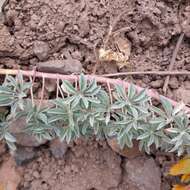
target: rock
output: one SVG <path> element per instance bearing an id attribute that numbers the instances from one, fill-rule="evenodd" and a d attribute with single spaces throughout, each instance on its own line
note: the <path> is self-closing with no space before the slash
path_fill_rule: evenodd
<path id="1" fill-rule="evenodd" d="M 82 72 L 82 65 L 80 61 L 76 59 L 74 59 L 68 58 L 70 59 L 58 60 L 49 61 L 45 62 L 41 62 L 37 64 L 38 71 L 45 72 L 57 73 L 62 74 L 67 74 L 78 73 L 78 74 Z"/>
<path id="2" fill-rule="evenodd" d="M 18 149 L 14 152 L 13 156 L 17 165 L 19 166 L 29 163 L 31 161 L 35 158 L 36 158 L 36 152 L 34 152 L 33 148 L 19 147 L 16 148 Z"/>
<path id="3" fill-rule="evenodd" d="M 26 119 L 27 118 L 23 117 L 12 121 L 10 124 L 10 131 L 15 137 L 17 141 L 16 143 L 19 145 L 23 146 L 32 147 L 37 147 L 41 145 L 46 143 L 48 141 L 44 140 L 40 142 L 38 141 L 37 140 L 34 136 L 27 134 L 24 131 L 26 127 Z"/>
<path id="4" fill-rule="evenodd" d="M 1 58 L 1 63 L 5 64 L 6 66 L 6 68 L 13 69 L 19 69 L 19 65 L 17 64 L 15 59 L 4 57 L 6 58 Z"/>
<path id="5" fill-rule="evenodd" d="M 80 34 L 81 37 L 85 37 L 87 34 L 88 36 L 88 34 L 90 31 L 90 29 L 88 17 L 85 13 L 79 20 Z"/>
<path id="6" fill-rule="evenodd" d="M 179 83 L 176 77 L 171 77 L 169 81 L 169 84 L 170 88 L 175 89 L 177 89 L 179 87 Z"/>
<path id="7" fill-rule="evenodd" d="M 5 23 L 9 26 L 15 25 L 14 24 L 17 17 L 18 19 L 18 12 L 15 10 L 9 10 L 6 12 L 5 19 Z"/>
<path id="8" fill-rule="evenodd" d="M 34 136 L 30 135 L 25 132 L 26 126 L 26 117 L 21 117 L 18 119 L 16 119 L 10 122 L 10 131 L 15 137 L 17 141 L 15 142 L 19 145 L 22 146 L 33 147 L 37 147 L 46 143 L 48 141 L 46 140 L 38 141 Z M 42 108 L 47 106 L 51 107 L 54 105 L 49 102 L 51 101 L 43 100 L 42 104 Z M 37 99 L 34 100 L 35 104 L 39 104 L 39 100 Z"/>
<path id="9" fill-rule="evenodd" d="M 45 83 L 46 81 L 45 85 L 45 89 L 49 92 L 52 93 L 50 92 L 55 92 L 57 84 L 56 85 L 56 80 L 52 79 L 46 79 Z"/>
<path id="10" fill-rule="evenodd" d="M 34 41 L 33 50 L 34 54 L 37 56 L 40 61 L 43 61 L 47 59 L 48 58 L 49 50 L 49 46 L 46 42 L 40 41 L 36 41 L 35 43 Z"/>
<path id="11" fill-rule="evenodd" d="M 66 23 L 62 21 L 60 21 L 57 25 L 56 27 L 58 31 L 59 32 L 63 32 L 64 28 L 65 30 Z"/>
<path id="12" fill-rule="evenodd" d="M 163 81 L 161 80 L 155 80 L 157 81 L 152 81 L 150 84 L 151 87 L 155 88 L 159 88 L 163 86 Z"/>
<path id="13" fill-rule="evenodd" d="M 182 101 L 186 104 L 189 104 L 190 102 L 190 89 L 185 89 L 184 87 L 180 87 L 180 88 L 176 90 L 176 96 L 177 100 Z"/>
<path id="14" fill-rule="evenodd" d="M 113 61 L 109 61 L 111 62 L 104 62 L 100 65 L 103 67 L 104 71 L 104 73 L 117 73 L 118 72 L 118 68 L 117 64 Z"/>
<path id="15" fill-rule="evenodd" d="M 71 55 L 73 59 L 78 59 L 76 60 L 82 61 L 83 57 L 80 51 L 77 50 L 73 52 L 72 53 Z"/>
<path id="16" fill-rule="evenodd" d="M 110 138 L 108 139 L 107 137 L 107 141 L 109 145 L 112 149 L 112 150 L 121 155 L 127 158 L 134 158 L 141 155 L 142 157 L 143 153 L 139 151 L 138 142 L 136 141 L 133 142 L 133 146 L 132 148 L 124 147 L 123 151 L 118 144 L 117 141 L 117 139 L 115 138 Z"/>
<path id="17" fill-rule="evenodd" d="M 68 146 L 66 142 L 64 141 L 62 142 L 58 139 L 53 139 L 55 140 L 51 141 L 50 146 L 50 150 L 52 154 L 54 157 L 59 159 L 63 158 L 68 148 Z"/>
<path id="18" fill-rule="evenodd" d="M 16 169 L 14 160 L 11 158 L 10 158 L 6 161 L 4 161 L 0 169 L 0 189 L 7 190 L 16 190 L 18 186 L 21 181 L 21 176 L 20 174 Z"/>
<path id="19" fill-rule="evenodd" d="M 37 179 L 40 178 L 40 175 L 38 171 L 34 171 L 33 173 L 33 177 Z"/>
<path id="20" fill-rule="evenodd" d="M 133 190 L 160 190 L 161 184 L 161 174 L 160 170 L 157 166 L 155 162 L 152 158 L 143 157 L 139 157 L 134 159 L 126 161 L 125 168 L 126 173 L 127 173 L 125 177 L 128 188 L 128 189 Z"/>

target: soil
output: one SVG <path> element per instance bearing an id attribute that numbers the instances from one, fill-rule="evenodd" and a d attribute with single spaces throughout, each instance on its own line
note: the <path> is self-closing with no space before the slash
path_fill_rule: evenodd
<path id="1" fill-rule="evenodd" d="M 48 151 L 40 152 L 39 158 L 35 161 L 27 165 L 24 172 L 24 179 L 20 186 L 20 190 L 28 189 L 32 190 L 37 189 L 53 189 L 60 190 L 64 188 L 66 190 L 74 190 L 77 188 L 78 190 L 91 189 L 105 190 L 106 189 L 116 188 L 119 184 L 121 180 L 121 169 L 120 167 L 121 161 L 120 157 L 115 154 L 111 149 L 109 149 L 105 142 L 99 143 L 92 141 L 87 141 L 85 142 L 81 142 L 76 145 L 71 147 L 67 153 L 64 159 L 58 160 L 52 157 Z"/>
<path id="2" fill-rule="evenodd" d="M 114 25 L 113 32 L 124 38 L 130 40 L 132 45 L 127 67 L 119 68 L 114 62 L 97 64 L 96 74 L 100 74 L 113 73 L 121 71 L 142 71 L 167 70 L 171 57 L 180 34 L 184 32 L 185 36 L 177 56 L 174 69 L 177 70 L 190 70 L 190 4 L 189 0 L 104 0 L 9 0 L 3 9 L 3 15 L 0 20 L 0 68 L 21 69 L 32 69 L 36 66 L 41 68 L 38 63 L 45 65 L 50 62 L 52 63 L 52 69 L 48 66 L 48 72 L 56 72 L 56 63 L 68 64 L 70 60 L 77 65 L 73 72 L 81 71 L 81 64 L 83 72 L 88 73 L 92 73 L 94 67 L 98 61 L 94 50 L 103 46 L 110 27 Z M 110 149 L 105 142 L 94 142 L 93 140 L 88 142 L 82 142 L 71 146 L 67 152 L 64 159 L 55 159 L 43 146 L 38 152 L 38 158 L 23 167 L 24 173 L 19 188 L 20 190 L 51 189 L 59 190 L 60 189 L 71 190 L 75 189 L 84 190 L 122 190 L 129 189 L 125 185 L 125 180 L 122 163 L 124 158 L 119 156 Z M 167 96 L 179 101 L 181 99 L 190 105 L 190 76 L 175 76 L 170 79 Z M 168 167 L 175 161 L 176 157 L 171 154 L 164 155 L 157 152 L 152 156 L 162 172 L 162 190 L 169 190 L 173 181 L 166 175 Z M 145 76 L 126 77 L 122 79 L 133 81 L 143 87 L 150 87 L 162 93 L 164 78 L 159 76 Z M 110 36 L 107 46 L 111 49 L 115 44 L 114 38 Z M 71 66 L 61 73 L 72 73 Z M 40 85 L 36 86 L 36 94 L 39 94 Z M 122 12 L 123 13 L 115 26 L 114 23 Z M 46 93 L 48 98 L 52 94 Z"/>

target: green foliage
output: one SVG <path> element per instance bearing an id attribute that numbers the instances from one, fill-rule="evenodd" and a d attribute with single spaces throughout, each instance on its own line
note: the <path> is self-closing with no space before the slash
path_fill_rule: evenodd
<path id="1" fill-rule="evenodd" d="M 86 137 L 95 135 L 98 138 L 106 137 L 107 138 L 116 138 L 121 148 L 133 146 L 133 140 L 139 140 L 139 149 L 150 153 L 152 147 L 160 148 L 166 151 L 176 152 L 180 155 L 185 152 L 190 152 L 190 134 L 189 119 L 187 115 L 183 113 L 183 105 L 181 104 L 174 108 L 167 99 L 161 97 L 161 108 L 152 106 L 150 98 L 146 93 L 146 89 L 138 93 L 135 86 L 131 84 L 127 90 L 117 84 L 109 95 L 95 80 L 88 81 L 82 73 L 77 83 L 72 83 L 66 80 L 62 81 L 61 87 L 64 97 L 50 101 L 52 106 L 48 106 L 40 108 L 38 105 L 33 105 L 27 96 L 27 91 L 31 88 L 31 84 L 24 81 L 20 74 L 15 80 L 13 77 L 7 76 L 2 86 L 0 86 L 0 106 L 10 106 L 11 110 L 10 114 L 7 118 L 7 120 L 14 118 L 25 117 L 27 125 L 25 132 L 35 136 L 39 140 L 47 139 L 50 140 L 56 137 L 60 137 L 60 140 L 69 142 L 80 137 Z M 16 140 L 9 131 L 9 125 L 8 121 L 2 121 L 0 124 L 0 137 L 6 141 L 11 148 L 14 148 L 14 144 Z"/>
<path id="2" fill-rule="evenodd" d="M 21 109 L 22 110 L 24 109 L 24 105 L 23 98 L 27 97 L 27 92 L 30 88 L 31 87 L 31 83 L 29 82 L 24 82 L 23 78 L 21 74 L 18 74 L 16 78 L 14 78 L 11 76 L 6 76 L 4 83 L 0 86 L 0 106 L 11 106 L 11 112 L 14 113 L 16 112 L 17 108 Z"/>
<path id="3" fill-rule="evenodd" d="M 14 136 L 9 132 L 8 122 L 0 122 L 0 140 L 5 140 L 10 149 L 15 150 L 16 148 L 15 144 L 16 140 Z"/>

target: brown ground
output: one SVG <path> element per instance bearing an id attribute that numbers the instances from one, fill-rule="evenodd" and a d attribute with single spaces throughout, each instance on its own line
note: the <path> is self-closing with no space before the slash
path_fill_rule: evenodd
<path id="1" fill-rule="evenodd" d="M 41 155 L 36 161 L 31 163 L 26 166 L 25 171 L 24 180 L 20 188 L 21 190 L 28 189 L 34 190 L 40 189 L 44 190 L 51 189 L 61 190 L 62 189 L 69 190 L 73 190 L 77 189 L 79 190 L 94 189 L 102 190 L 114 188 L 118 186 L 121 180 L 121 167 L 120 169 L 121 159 L 112 151 L 106 146 L 105 142 L 98 144 L 92 141 L 90 143 L 84 142 L 80 144 L 73 146 L 67 153 L 64 159 L 58 161 L 54 158 L 46 151 L 40 153 Z"/>
<path id="2" fill-rule="evenodd" d="M 174 69 L 179 69 L 190 70 L 190 0 L 93 0 L 9 0 L 9 3 L 3 8 L 5 20 L 1 19 L 0 24 L 0 68 L 32 68 L 40 62 L 55 60 L 76 60 L 83 65 L 84 72 L 91 73 L 96 61 L 94 50 L 95 43 L 98 47 L 102 46 L 110 26 L 121 12 L 124 12 L 114 29 L 114 32 L 124 28 L 120 35 L 130 40 L 132 44 L 132 50 L 129 62 L 129 66 L 119 69 L 115 63 L 103 63 L 97 67 L 97 73 L 101 74 L 132 70 L 136 71 L 159 70 L 167 70 L 174 49 L 179 35 L 184 31 L 185 37 L 178 54 Z M 55 160 L 45 149 L 40 153 L 40 157 L 36 160 L 29 164 L 24 168 L 25 174 L 19 189 L 24 190 L 46 189 L 85 190 L 114 190 L 118 189 L 125 190 L 128 186 L 124 186 L 123 177 L 122 164 L 123 160 L 109 149 L 105 143 L 99 144 L 96 143 L 88 144 L 89 143 L 71 147 L 64 160 Z M 185 102 L 190 104 L 190 76 L 180 76 L 178 77 L 172 77 L 170 81 L 167 96 L 179 100 L 182 98 Z M 164 78 L 159 76 L 138 76 L 125 78 L 143 86 L 148 86 L 156 89 L 162 93 Z M 171 155 L 156 155 L 155 159 L 157 163 L 161 168 L 163 175 L 167 167 L 167 162 L 174 161 Z M 162 189 L 170 189 L 170 179 L 165 178 Z"/>

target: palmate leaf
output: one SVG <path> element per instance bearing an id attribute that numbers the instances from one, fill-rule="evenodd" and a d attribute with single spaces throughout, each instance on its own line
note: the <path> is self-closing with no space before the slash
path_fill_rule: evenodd
<path id="1" fill-rule="evenodd" d="M 132 143 L 133 137 L 132 133 L 131 136 L 129 132 L 128 134 L 124 129 L 122 132 L 121 130 L 117 137 L 118 144 L 119 144 L 122 149 L 126 146 L 130 148 L 134 147 L 133 146 L 133 141 Z"/>
<path id="2" fill-rule="evenodd" d="M 12 104 L 15 100 L 13 99 L 15 99 L 14 94 L 15 96 L 15 92 L 10 88 L 5 86 L 0 86 L 0 106 L 8 106 Z"/>
<path id="3" fill-rule="evenodd" d="M 168 121 L 173 122 L 174 119 L 175 121 L 175 117 L 182 116 L 182 118 L 184 114 L 183 111 L 184 105 L 183 103 L 179 104 L 175 107 L 173 107 L 169 100 L 168 100 L 165 98 L 161 96 L 160 99 L 163 109 L 164 107 L 164 112 L 158 109 L 157 110 L 159 110 L 159 112 L 157 112 L 159 114 L 168 119 Z M 156 110 L 156 108 L 154 108 L 155 112 Z"/>
<path id="4" fill-rule="evenodd" d="M 71 95 L 73 95 L 77 93 L 76 89 L 74 88 L 72 84 L 68 81 L 64 80 L 63 82 L 62 80 L 62 84 L 61 87 L 63 91 Z"/>
<path id="5" fill-rule="evenodd" d="M 155 118 L 150 118 L 152 119 L 148 122 L 151 124 L 156 124 L 157 126 L 157 130 L 159 130 L 163 128 L 168 125 L 168 124 L 165 118 L 159 117 L 153 117 Z"/>
<path id="6" fill-rule="evenodd" d="M 97 95 L 101 88 L 102 87 L 98 86 L 95 80 L 92 80 L 86 88 L 85 93 L 87 96 L 92 96 Z"/>
<path id="7" fill-rule="evenodd" d="M 55 138 L 54 126 L 48 124 L 42 123 L 44 122 L 37 120 L 39 121 L 30 121 L 27 125 L 25 131 L 26 131 L 30 134 L 34 136 L 39 141 L 41 141 L 45 139 L 48 140 L 53 140 L 51 139 Z"/>
<path id="8" fill-rule="evenodd" d="M 130 84 L 128 90 L 128 97 L 131 101 L 133 99 L 136 94 L 136 90 L 134 85 L 132 84 Z"/>
<path id="9" fill-rule="evenodd" d="M 161 118 L 166 118 L 167 120 L 167 115 L 165 114 L 163 110 L 159 109 L 160 108 L 153 106 L 151 106 L 149 107 L 150 111 L 151 111 L 159 116 L 163 117 Z"/>
<path id="10" fill-rule="evenodd" d="M 146 93 L 146 89 L 143 89 L 140 93 L 136 94 L 134 98 L 133 99 L 133 100 L 135 103 L 146 102 L 151 99 L 149 98 L 151 97 L 148 97 Z"/>
<path id="11" fill-rule="evenodd" d="M 135 104 L 143 104 L 150 100 L 150 96 L 149 98 L 146 93 L 146 89 L 144 89 L 139 92 L 138 93 L 134 85 L 132 84 L 131 84 L 128 89 L 128 97 L 129 101 Z"/>
<path id="12" fill-rule="evenodd" d="M 139 114 L 144 113 L 148 114 L 148 109 L 149 107 L 148 102 L 150 98 L 147 96 L 145 90 L 142 90 L 139 94 L 136 90 L 134 85 L 130 85 L 128 89 L 128 94 L 126 95 L 125 89 L 120 86 L 115 86 L 116 92 L 115 91 L 115 96 L 116 100 L 111 107 L 113 110 L 120 109 L 126 109 L 129 114 L 135 118 L 137 118 Z"/>
<path id="13" fill-rule="evenodd" d="M 84 76 L 84 74 L 81 74 L 79 80 L 79 88 L 82 93 L 84 90 L 86 90 L 87 85 L 87 81 Z"/>
<path id="14" fill-rule="evenodd" d="M 101 122 L 96 122 L 93 127 L 92 130 L 93 130 L 93 134 L 96 135 L 96 139 L 101 139 L 105 137 L 106 133 L 105 123 L 100 121 Z"/>
<path id="15" fill-rule="evenodd" d="M 125 107 L 126 106 L 126 102 L 122 101 L 119 101 L 115 102 L 115 103 L 111 105 L 111 109 L 113 110 L 117 110 Z"/>
<path id="16" fill-rule="evenodd" d="M 117 99 L 124 100 L 128 99 L 127 98 L 126 92 L 123 87 L 119 85 L 115 85 L 116 93 L 114 94 L 116 98 Z"/>
<path id="17" fill-rule="evenodd" d="M 4 83 L 0 87 L 0 106 L 11 106 L 11 112 L 14 116 L 15 115 L 17 108 L 18 108 L 22 110 L 24 109 L 24 104 L 23 99 L 27 97 L 27 92 L 30 88 L 31 87 L 31 83 L 29 82 L 24 82 L 22 75 L 19 73 L 16 78 L 14 78 L 11 76 L 6 76 Z"/>
<path id="18" fill-rule="evenodd" d="M 190 135 L 189 120 L 187 116 L 185 115 L 181 116 L 179 116 L 175 117 L 175 121 L 174 126 L 175 127 L 167 129 L 168 133 L 169 131 L 168 137 L 169 135 L 171 139 L 169 143 L 173 145 L 170 151 L 173 152 L 177 151 L 178 153 L 178 155 L 180 155 L 189 149 L 187 148 L 190 147 Z"/>
<path id="19" fill-rule="evenodd" d="M 93 80 L 89 85 L 86 79 L 83 74 L 81 74 L 79 80 L 79 89 L 76 90 L 73 85 L 69 82 L 64 80 L 61 86 L 64 92 L 72 96 L 67 97 L 65 100 L 68 103 L 72 103 L 73 107 L 77 106 L 78 105 L 83 106 L 87 109 L 89 107 L 90 103 L 100 103 L 100 101 L 96 95 L 98 94 L 101 88 L 100 86 L 97 86 L 97 84 L 95 80 Z"/>
<path id="20" fill-rule="evenodd" d="M 66 126 L 68 125 L 69 126 L 73 128 L 75 126 L 77 118 L 77 112 L 78 108 L 76 106 L 74 107 L 71 103 L 69 104 L 65 102 L 65 99 L 61 99 L 59 98 L 54 101 L 54 102 L 56 105 L 56 107 L 48 110 L 48 113 L 50 116 L 48 120 L 49 120 L 49 123 L 53 123 L 57 121 L 63 121 Z"/>
<path id="21" fill-rule="evenodd" d="M 14 98 L 13 97 L 8 95 L 0 94 L 0 105 L 1 107 L 5 106 L 9 106 L 13 104 L 14 102 Z"/>
<path id="22" fill-rule="evenodd" d="M 161 146 L 161 142 L 162 138 L 165 138 L 165 133 L 164 135 L 163 131 L 158 130 L 158 124 L 156 123 L 151 123 L 147 124 L 144 124 L 141 128 L 139 135 L 137 138 L 137 141 L 138 139 L 140 143 L 140 147 L 141 151 L 143 149 L 148 153 L 150 153 L 150 147 L 154 144 L 158 149 Z"/>
<path id="23" fill-rule="evenodd" d="M 60 128 L 59 128 L 57 133 L 60 140 L 61 141 L 66 141 L 68 144 L 73 140 L 80 137 L 80 133 L 79 128 L 80 127 L 76 126 L 72 129 L 73 128 L 65 126 Z"/>
<path id="24" fill-rule="evenodd" d="M 90 127 L 88 123 L 85 122 L 81 123 L 81 125 L 79 127 L 80 132 L 81 136 L 85 136 L 88 137 L 93 135 L 93 131 L 92 127 Z"/>
<path id="25" fill-rule="evenodd" d="M 171 116 L 173 111 L 173 106 L 172 105 L 168 100 L 161 96 L 160 99 L 162 105 L 167 115 L 167 116 Z"/>
<path id="26" fill-rule="evenodd" d="M 0 85 L 0 93 L 3 94 L 8 95 L 12 95 L 13 91 L 12 89 L 7 86 L 6 87 L 4 83 L 1 87 Z"/>
<path id="27" fill-rule="evenodd" d="M 24 115 L 26 118 L 26 127 L 25 131 L 30 134 L 34 136 L 35 136 L 38 141 L 42 141 L 44 139 L 50 140 L 53 139 L 54 135 L 54 126 L 49 123 L 48 120 L 48 112 L 49 108 L 42 108 L 35 106 L 37 105 L 32 105 L 31 101 L 27 101 L 27 103 L 24 111 L 23 112 L 27 113 Z"/>
<path id="28" fill-rule="evenodd" d="M 178 128 L 181 129 L 186 130 L 187 129 L 188 131 L 188 127 L 190 122 L 188 117 L 186 117 L 188 116 L 184 114 L 182 115 L 176 116 L 174 119 L 174 121 Z"/>
<path id="29" fill-rule="evenodd" d="M 17 84 L 17 83 L 14 77 L 10 76 L 11 75 L 6 75 L 5 80 L 3 84 L 3 86 L 16 86 Z"/>

